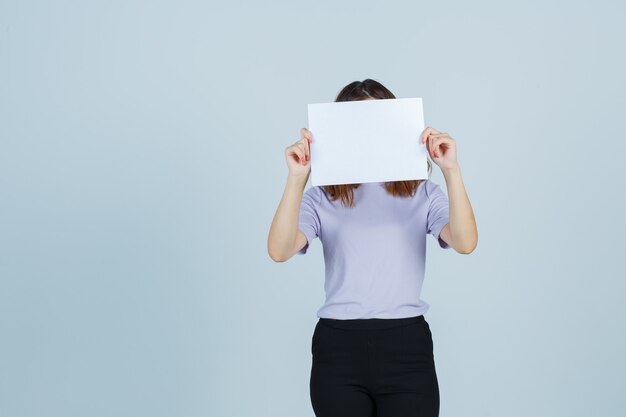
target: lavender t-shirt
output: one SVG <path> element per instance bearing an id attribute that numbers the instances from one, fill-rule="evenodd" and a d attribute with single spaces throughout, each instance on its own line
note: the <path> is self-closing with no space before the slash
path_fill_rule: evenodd
<path id="1" fill-rule="evenodd" d="M 354 207 L 344 207 L 339 198 L 333 202 L 321 186 L 310 187 L 303 194 L 299 216 L 299 229 L 306 235 L 308 242 L 297 254 L 305 254 L 314 238 L 319 237 L 323 247 L 325 266 L 325 302 L 317 312 L 317 317 L 341 319 L 372 318 L 402 318 L 424 314 L 430 305 L 419 298 L 424 278 L 426 246 L 426 235 L 430 234 L 437 239 L 440 247 L 446 249 L 451 247 L 439 238 L 440 231 L 449 221 L 449 209 L 447 196 L 438 185 L 430 180 L 423 180 L 412 197 L 393 196 L 386 191 L 383 182 L 363 183 L 354 190 Z"/>

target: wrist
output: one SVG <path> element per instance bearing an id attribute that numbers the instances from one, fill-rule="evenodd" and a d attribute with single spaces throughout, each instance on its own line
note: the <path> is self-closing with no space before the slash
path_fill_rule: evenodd
<path id="1" fill-rule="evenodd" d="M 305 186 L 308 180 L 308 174 L 306 175 L 293 175 L 289 174 L 287 177 L 287 186 L 289 186 L 304 189 Z"/>
<path id="2" fill-rule="evenodd" d="M 442 171 L 443 175 L 447 177 L 448 176 L 460 175 L 460 167 L 458 164 L 454 164 L 453 166 L 442 169 Z"/>

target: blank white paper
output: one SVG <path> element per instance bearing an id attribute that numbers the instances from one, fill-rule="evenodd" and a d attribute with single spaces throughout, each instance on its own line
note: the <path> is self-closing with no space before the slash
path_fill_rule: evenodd
<path id="1" fill-rule="evenodd" d="M 380 99 L 356 101 L 308 104 L 308 126 L 313 138 L 310 148 L 311 178 L 312 186 L 411 180 L 428 178 L 426 145 L 421 143 L 421 134 L 424 129 L 422 98 L 401 98 L 399 99 Z"/>

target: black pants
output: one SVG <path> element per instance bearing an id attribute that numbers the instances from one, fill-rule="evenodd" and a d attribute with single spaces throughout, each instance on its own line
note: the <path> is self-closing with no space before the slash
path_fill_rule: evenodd
<path id="1" fill-rule="evenodd" d="M 432 334 L 424 316 L 395 319 L 359 319 L 341 320 L 318 318 L 311 344 L 312 362 L 310 381 L 310 397 L 316 417 L 430 417 L 439 415 L 439 390 L 434 361 Z"/>

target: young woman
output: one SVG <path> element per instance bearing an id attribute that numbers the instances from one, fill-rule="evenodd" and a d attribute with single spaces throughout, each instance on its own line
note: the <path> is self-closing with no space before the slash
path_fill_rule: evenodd
<path id="1" fill-rule="evenodd" d="M 421 139 L 433 161 L 442 169 L 450 201 L 438 185 L 429 179 L 423 180 L 319 186 L 304 191 L 310 172 L 310 145 L 314 138 L 306 128 L 301 129 L 301 139 L 284 150 L 289 171 L 286 187 L 269 231 L 268 250 L 270 257 L 277 262 L 284 262 L 296 254 L 305 254 L 312 240 L 318 236 L 322 242 L 325 264 L 325 303 L 317 312 L 318 319 L 311 342 L 312 364 L 310 382 L 311 401 L 316 417 L 368 417 L 439 416 L 439 390 L 434 361 L 432 335 L 424 314 L 430 305 L 419 298 L 424 277 L 426 245 L 426 234 L 431 234 L 443 249 L 454 248 L 458 253 L 470 254 L 477 245 L 477 230 L 472 209 L 464 187 L 456 157 L 456 142 L 447 134 L 429 127 L 422 132 Z M 395 99 L 394 95 L 378 81 L 367 79 L 351 83 L 342 89 L 335 101 L 378 99 Z M 428 160 L 429 174 L 433 168 Z"/>

